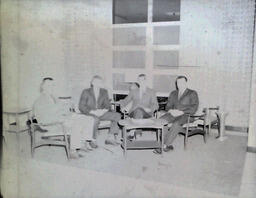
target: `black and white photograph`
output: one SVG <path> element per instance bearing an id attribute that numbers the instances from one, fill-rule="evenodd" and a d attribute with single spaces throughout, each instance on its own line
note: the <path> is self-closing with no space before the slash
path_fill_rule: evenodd
<path id="1" fill-rule="evenodd" d="M 0 138 L 0 197 L 9 198 L 216 198 L 256 198 L 256 0 L 0 0 L 0 27 L 2 131 Z"/>

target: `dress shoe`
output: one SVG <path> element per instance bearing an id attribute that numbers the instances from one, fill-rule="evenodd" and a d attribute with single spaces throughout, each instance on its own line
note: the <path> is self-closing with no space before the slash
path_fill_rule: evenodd
<path id="1" fill-rule="evenodd" d="M 136 137 L 133 135 L 128 135 L 127 138 L 127 140 L 131 141 Z"/>
<path id="2" fill-rule="evenodd" d="M 95 149 L 99 147 L 98 146 L 95 142 L 91 141 L 90 143 L 89 141 L 89 145 L 93 148 Z"/>
<path id="3" fill-rule="evenodd" d="M 77 151 L 77 153 L 79 158 L 85 157 L 84 156 L 81 152 L 81 150 Z"/>
<path id="4" fill-rule="evenodd" d="M 70 159 L 78 159 L 79 158 L 79 154 L 76 152 L 70 152 Z"/>
<path id="5" fill-rule="evenodd" d="M 165 146 L 167 147 L 163 149 L 165 153 L 166 152 L 170 152 L 169 151 L 174 149 L 175 148 L 171 145 L 167 146 Z"/>
<path id="6" fill-rule="evenodd" d="M 136 130 L 134 133 L 135 137 L 139 135 L 141 138 L 142 134 L 142 130 Z"/>
<path id="7" fill-rule="evenodd" d="M 89 149 L 88 147 L 84 146 L 82 147 L 78 150 L 85 152 L 91 151 L 92 149 L 91 148 Z"/>
<path id="8" fill-rule="evenodd" d="M 160 148 L 156 148 L 158 149 L 154 149 L 153 153 L 158 154 L 162 154 L 162 152 Z"/>
<path id="9" fill-rule="evenodd" d="M 118 143 L 114 140 L 110 139 L 106 139 L 105 142 L 105 144 L 110 145 L 118 145 Z"/>

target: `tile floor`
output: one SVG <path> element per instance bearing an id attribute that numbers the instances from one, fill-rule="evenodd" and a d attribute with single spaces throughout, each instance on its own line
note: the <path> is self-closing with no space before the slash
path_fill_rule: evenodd
<path id="1" fill-rule="evenodd" d="M 107 146 L 103 144 L 106 133 L 104 130 L 99 137 L 99 142 L 100 148 L 94 151 L 85 154 L 85 157 L 75 160 L 67 161 L 64 149 L 60 147 L 42 147 L 36 150 L 35 157 L 31 159 L 29 147 L 30 145 L 28 133 L 19 134 L 18 142 L 15 134 L 6 134 L 6 139 L 7 145 L 3 147 L 4 151 L 1 175 L 1 193 L 7 197 L 112 197 L 219 197 L 236 197 L 245 198 L 255 197 L 256 193 L 256 154 L 244 152 L 246 149 L 247 137 L 229 135 L 227 141 L 221 142 L 214 138 L 215 134 L 211 134 L 208 139 L 207 144 L 204 144 L 201 137 L 192 137 L 190 140 L 188 150 L 184 151 L 183 146 L 183 137 L 178 137 L 175 142 L 175 150 L 162 156 L 153 154 L 151 150 L 135 151 L 128 151 L 127 158 L 124 158 L 120 147 Z M 142 138 L 151 138 L 151 134 L 144 134 Z"/>

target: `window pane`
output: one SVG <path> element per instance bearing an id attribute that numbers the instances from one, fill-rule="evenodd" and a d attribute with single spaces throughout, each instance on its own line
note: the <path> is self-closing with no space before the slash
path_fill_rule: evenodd
<path id="1" fill-rule="evenodd" d="M 166 69 L 174 67 L 177 67 L 179 64 L 179 52 L 177 51 L 154 51 L 154 67 L 161 69 Z"/>
<path id="2" fill-rule="evenodd" d="M 179 37 L 180 27 L 178 26 L 156 26 L 155 28 L 154 26 L 154 31 L 153 35 L 154 39 L 154 44 L 159 45 L 172 45 L 179 44 Z"/>
<path id="3" fill-rule="evenodd" d="M 148 2 L 148 0 L 113 0 L 113 24 L 133 23 L 138 23 L 147 22 Z"/>
<path id="4" fill-rule="evenodd" d="M 143 51 L 114 51 L 113 54 L 113 67 L 116 68 L 144 68 L 145 66 L 145 52 Z"/>
<path id="5" fill-rule="evenodd" d="M 176 75 L 154 75 L 153 78 L 153 89 L 158 92 L 167 92 L 169 93 L 177 88 L 175 86 L 175 81 L 177 77 Z"/>
<path id="6" fill-rule="evenodd" d="M 113 31 L 113 44 L 114 46 L 123 45 L 145 45 L 146 41 L 146 28 L 144 27 L 134 27 L 130 28 L 114 28 Z"/>
<path id="7" fill-rule="evenodd" d="M 113 82 L 113 89 L 116 90 L 121 90 L 125 91 L 129 90 L 130 84 L 126 83 L 125 82 L 125 74 L 115 73 L 114 73 L 112 77 L 114 78 L 112 78 Z"/>
<path id="8" fill-rule="evenodd" d="M 180 0 L 154 0 L 153 3 L 153 22 L 171 21 L 180 21 Z"/>

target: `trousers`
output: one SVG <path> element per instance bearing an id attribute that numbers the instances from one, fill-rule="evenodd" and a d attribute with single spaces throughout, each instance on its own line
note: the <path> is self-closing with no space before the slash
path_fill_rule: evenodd
<path id="1" fill-rule="evenodd" d="M 102 121 L 111 121 L 110 130 L 109 129 L 109 134 L 117 135 L 119 133 L 119 129 L 118 122 L 121 118 L 121 116 L 120 114 L 116 112 L 109 111 L 105 113 L 102 116 L 98 117 L 94 115 L 89 115 L 94 119 L 93 132 L 93 138 L 96 139 L 98 134 L 98 128 L 101 120 Z"/>
<path id="2" fill-rule="evenodd" d="M 153 117 L 142 108 L 140 107 L 135 109 L 128 115 L 132 118 L 139 119 L 145 118 L 148 118 Z"/>
<path id="3" fill-rule="evenodd" d="M 72 149 L 76 149 L 81 148 L 84 141 L 87 140 L 92 140 L 93 138 L 93 128 L 94 120 L 92 117 L 81 114 L 72 113 L 69 117 L 68 115 L 64 121 L 64 125 L 69 135 L 70 133 L 70 148 Z"/>
<path id="4" fill-rule="evenodd" d="M 187 115 L 183 115 L 176 117 L 173 116 L 169 113 L 167 113 L 160 117 L 160 118 L 165 120 L 169 123 L 172 123 L 172 125 L 169 130 L 165 130 L 164 139 L 164 144 L 168 146 L 171 145 L 179 133 L 180 132 L 182 132 L 184 130 L 182 126 L 183 124 L 187 123 L 188 116 Z"/>

